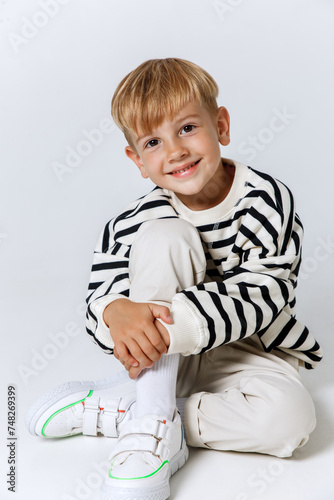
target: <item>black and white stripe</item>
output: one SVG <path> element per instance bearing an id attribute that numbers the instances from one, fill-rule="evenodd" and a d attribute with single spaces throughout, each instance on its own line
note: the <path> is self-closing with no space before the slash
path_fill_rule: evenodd
<path id="1" fill-rule="evenodd" d="M 321 349 L 307 328 L 295 318 L 295 291 L 301 259 L 303 227 L 295 211 L 292 194 L 286 186 L 268 175 L 248 167 L 243 197 L 237 200 L 232 211 L 211 223 L 199 224 L 195 212 L 192 222 L 200 234 L 207 261 L 206 278 L 203 283 L 183 291 L 175 296 L 175 300 L 186 304 L 191 302 L 206 325 L 208 342 L 202 347 L 202 352 L 226 343 L 233 342 L 255 334 L 259 337 L 264 348 L 267 352 L 277 349 L 295 355 L 306 368 L 312 368 L 322 359 Z M 128 271 L 131 246 L 137 231 L 141 224 L 149 220 L 184 216 L 173 205 L 172 198 L 166 190 L 156 187 L 152 192 L 136 201 L 125 211 L 106 225 L 95 250 L 87 303 L 87 331 L 98 344 L 108 352 L 113 351 L 100 342 L 98 332 L 100 319 L 94 314 L 94 302 L 110 294 L 118 294 L 128 297 L 130 284 Z"/>

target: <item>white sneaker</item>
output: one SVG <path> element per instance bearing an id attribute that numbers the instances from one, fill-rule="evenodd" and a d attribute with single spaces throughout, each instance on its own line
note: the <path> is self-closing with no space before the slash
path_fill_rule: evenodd
<path id="1" fill-rule="evenodd" d="M 74 382 L 69 382 L 59 386 L 42 396 L 29 410 L 26 417 L 26 424 L 30 434 L 51 438 L 56 438 L 72 436 L 78 434 L 90 435 L 95 436 L 100 433 L 108 437 L 118 437 L 121 426 L 129 419 L 129 408 L 135 400 L 134 382 L 128 377 L 128 372 L 124 370 L 109 378 L 96 381 Z"/>
<path id="2" fill-rule="evenodd" d="M 101 500 L 166 500 L 170 494 L 169 480 L 172 474 L 182 467 L 188 458 L 188 449 L 185 442 L 181 420 L 179 413 L 175 411 L 173 422 L 156 415 L 149 415 L 126 422 L 122 428 L 116 445 L 112 452 L 110 469 L 101 490 Z"/>

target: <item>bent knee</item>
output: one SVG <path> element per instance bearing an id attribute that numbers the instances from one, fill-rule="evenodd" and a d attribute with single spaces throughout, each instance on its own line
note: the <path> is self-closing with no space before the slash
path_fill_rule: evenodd
<path id="1" fill-rule="evenodd" d="M 152 220 L 144 222 L 137 232 L 131 251 L 132 260 L 144 263 L 158 257 L 161 262 L 173 262 L 182 282 L 183 282 L 183 275 L 189 276 L 193 276 L 193 284 L 197 284 L 203 281 L 206 269 L 206 259 L 201 240 L 198 231 L 192 224 L 185 220 L 176 217 L 174 218 Z"/>
<path id="2" fill-rule="evenodd" d="M 257 419 L 257 423 L 253 430 L 257 433 L 258 444 L 262 449 L 264 453 L 268 453 L 280 457 L 287 457 L 291 456 L 294 450 L 307 442 L 310 434 L 315 428 L 316 421 L 314 404 L 310 395 L 306 389 L 299 381 L 288 378 L 278 377 L 268 375 L 263 377 L 245 381 L 242 391 L 249 400 L 250 404 L 258 405 Z"/>
<path id="3" fill-rule="evenodd" d="M 143 223 L 137 231 L 136 240 L 144 240 L 145 243 L 151 245 L 157 243 L 161 246 L 161 242 L 174 244 L 178 241 L 183 240 L 190 242 L 192 240 L 200 241 L 198 232 L 194 226 L 189 222 L 183 219 L 176 217 L 150 220 Z"/>

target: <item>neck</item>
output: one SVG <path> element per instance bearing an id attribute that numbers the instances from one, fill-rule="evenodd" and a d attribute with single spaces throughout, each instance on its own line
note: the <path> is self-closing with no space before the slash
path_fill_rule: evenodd
<path id="1" fill-rule="evenodd" d="M 221 165 L 213 179 L 210 180 L 206 186 L 204 192 L 192 198 L 192 200 L 186 199 L 181 195 L 176 194 L 181 201 L 190 209 L 194 211 L 199 211 L 213 208 L 223 201 L 227 196 L 231 188 L 234 179 L 235 167 L 232 165 L 221 162 Z"/>

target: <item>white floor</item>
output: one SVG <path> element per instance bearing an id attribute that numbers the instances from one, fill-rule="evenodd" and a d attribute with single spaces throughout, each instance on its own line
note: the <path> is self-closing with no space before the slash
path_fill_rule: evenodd
<path id="1" fill-rule="evenodd" d="M 40 291 L 43 287 L 32 286 L 30 296 L 18 297 L 20 305 L 20 315 L 13 300 L 8 305 L 6 316 L 8 320 L 6 352 L 1 367 L 1 401 L 7 402 L 6 390 L 10 383 L 16 387 L 17 416 L 16 435 L 16 494 L 7 490 L 6 475 L 9 471 L 8 452 L 6 445 L 6 404 L 1 405 L 1 451 L 0 498 L 22 500 L 98 500 L 99 488 L 106 470 L 106 461 L 113 442 L 103 437 L 95 438 L 79 436 L 63 440 L 45 440 L 31 436 L 27 431 L 24 424 L 25 413 L 34 400 L 52 387 L 69 380 L 102 378 L 120 369 L 116 360 L 106 355 L 95 346 L 84 332 L 82 311 L 69 302 L 62 304 L 62 323 L 55 321 L 59 326 L 58 332 L 49 327 L 49 317 L 61 304 L 56 305 L 59 291 L 55 290 L 55 296 L 44 297 Z M 306 446 L 295 453 L 292 459 L 283 459 L 255 454 L 226 453 L 191 448 L 188 463 L 171 479 L 171 499 L 176 500 L 207 498 L 221 500 L 331 500 L 334 496 L 334 396 L 332 364 L 329 353 L 333 351 L 332 326 L 327 303 L 324 299 L 331 291 L 324 286 L 318 299 L 316 313 L 302 308 L 303 316 L 319 328 L 319 338 L 327 354 L 319 367 L 312 371 L 302 370 L 305 382 L 315 401 L 318 417 L 318 425 Z M 312 292 L 310 287 L 301 286 L 302 298 L 305 304 L 309 303 Z M 40 314 L 36 315 L 36 301 L 42 306 Z M 316 278 L 325 280 L 326 269 Z"/>
<path id="2" fill-rule="evenodd" d="M 332 62 L 334 1 L 302 1 L 170 0 L 163 2 L 148 0 L 101 1 L 36 0 L 0 0 L 0 55 L 2 71 L 0 99 L 1 174 L 0 245 L 0 500 L 97 500 L 111 444 L 108 439 L 79 437 L 57 441 L 30 437 L 23 422 L 29 406 L 44 392 L 68 380 L 102 378 L 119 369 L 117 362 L 92 344 L 84 330 L 81 303 L 86 292 L 93 249 L 104 223 L 135 199 L 151 189 L 125 157 L 121 132 L 106 125 L 110 119 L 110 99 L 120 79 L 144 60 L 159 57 L 181 57 L 198 63 L 212 74 L 221 88 L 219 105 L 226 105 L 231 114 L 232 140 L 223 156 L 237 159 L 284 181 L 295 193 L 298 211 L 305 226 L 304 259 L 298 294 L 298 317 L 307 324 L 323 347 L 325 357 L 317 370 L 302 373 L 317 407 L 318 425 L 307 444 L 290 459 L 192 449 L 188 463 L 171 479 L 171 500 L 334 500 L 334 355 L 333 286 L 334 280 L 333 185 L 333 66 Z M 7 389 L 10 384 L 16 388 L 15 493 L 8 491 L 6 481 L 10 466 L 8 462 Z M 87 134 L 104 138 L 87 142 Z M 275 121 L 279 112 L 283 118 L 282 124 Z M 55 166 L 65 169 L 61 176 Z"/>

